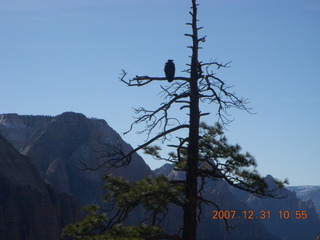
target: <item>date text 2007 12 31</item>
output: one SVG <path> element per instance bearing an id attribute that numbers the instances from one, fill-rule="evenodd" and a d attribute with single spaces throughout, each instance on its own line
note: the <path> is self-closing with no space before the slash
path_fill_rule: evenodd
<path id="1" fill-rule="evenodd" d="M 213 219 L 269 219 L 275 215 L 270 213 L 272 212 L 263 210 L 257 212 L 250 210 L 246 211 L 242 211 L 240 212 L 235 210 L 231 210 L 221 211 L 216 210 L 211 212 L 213 213 L 212 218 Z M 284 210 L 286 211 L 279 211 L 275 214 L 278 218 L 283 219 L 307 219 L 308 217 L 307 211 L 299 211 L 301 210 L 294 211 L 290 211 Z"/>

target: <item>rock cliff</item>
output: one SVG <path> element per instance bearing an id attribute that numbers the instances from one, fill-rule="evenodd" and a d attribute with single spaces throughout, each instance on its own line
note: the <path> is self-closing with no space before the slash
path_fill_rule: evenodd
<path id="1" fill-rule="evenodd" d="M 1 137 L 0 142 L 0 239 L 8 239 L 12 240 L 21 239 L 25 240 L 34 239 L 58 239 L 61 228 L 78 217 L 79 203 L 69 195 L 75 196 L 84 205 L 95 203 L 101 203 L 104 193 L 103 189 L 105 169 L 101 169 L 97 171 L 83 171 L 80 162 L 84 162 L 90 166 L 95 166 L 100 151 L 109 151 L 115 146 L 120 147 L 125 152 L 132 150 L 131 146 L 123 141 L 119 135 L 104 120 L 88 119 L 83 114 L 67 112 L 54 117 L 44 116 L 22 116 L 15 114 L 0 114 L 0 132 L 12 145 Z M 299 200 L 295 193 L 285 189 L 282 193 L 288 197 L 280 200 L 272 199 L 260 199 L 248 194 L 229 187 L 224 181 L 213 181 L 206 186 L 204 197 L 218 204 L 222 210 L 228 211 L 235 210 L 239 213 L 251 210 L 257 213 L 261 210 L 270 211 L 272 215 L 269 219 L 260 220 L 256 218 L 251 220 L 242 217 L 230 220 L 229 224 L 235 228 L 228 234 L 223 220 L 212 219 L 215 208 L 211 206 L 203 205 L 202 216 L 198 230 L 198 239 L 245 240 L 277 240 L 313 239 L 320 225 L 312 202 Z M 167 164 L 153 173 L 140 156 L 136 154 L 132 157 L 131 163 L 128 167 L 116 169 L 109 173 L 126 178 L 131 181 L 142 179 L 148 175 L 165 175 L 172 179 L 182 179 L 184 175 L 173 170 L 172 165 Z M 181 227 L 182 213 L 181 209 L 171 206 L 163 226 L 173 233 Z M 289 211 L 295 217 L 295 211 L 307 211 L 308 217 L 305 222 L 300 219 L 280 219 L 278 211 Z M 142 213 L 138 210 L 128 221 L 133 224 L 136 218 Z M 267 180 L 272 185 L 273 179 L 270 175 Z M 21 152 L 16 151 L 13 146 Z"/>
<path id="2" fill-rule="evenodd" d="M 296 192 L 298 198 L 305 201 L 312 200 L 317 212 L 317 213 L 320 218 L 320 186 L 310 186 L 306 185 L 308 186 L 291 186 L 287 188 L 288 190 Z"/>
<path id="3" fill-rule="evenodd" d="M 124 152 L 128 152 L 132 149 L 130 145 L 124 142 L 121 138 L 104 120 L 94 119 L 90 119 L 79 113 L 67 112 L 54 117 L 42 116 L 22 116 L 15 114 L 4 114 L 0 115 L 0 132 L 24 155 L 29 157 L 33 160 L 43 179 L 59 191 L 72 194 L 78 198 L 83 205 L 100 202 L 103 198 L 104 193 L 103 188 L 104 182 L 102 178 L 106 172 L 104 168 L 94 172 L 82 170 L 81 162 L 85 162 L 89 166 L 95 166 L 97 160 L 100 156 L 98 152 L 103 151 L 109 151 L 116 145 L 121 147 Z M 122 176 L 131 181 L 141 179 L 153 173 L 150 169 L 139 155 L 134 154 L 129 166 L 125 168 L 120 168 L 112 171 L 112 175 Z"/>
<path id="4" fill-rule="evenodd" d="M 20 151 L 28 144 L 32 137 L 50 121 L 53 118 L 49 116 L 23 116 L 16 114 L 0 114 L 0 131 L 3 137 L 4 135 L 8 141 L 13 144 L 16 149 Z"/>
<path id="5" fill-rule="evenodd" d="M 21 240 L 55 240 L 59 239 L 61 229 L 67 224 L 75 221 L 79 219 L 80 210 L 80 206 L 74 198 L 66 194 L 60 194 L 42 180 L 39 174 L 29 158 L 22 155 L 9 143 L 0 135 L 0 239 Z"/>

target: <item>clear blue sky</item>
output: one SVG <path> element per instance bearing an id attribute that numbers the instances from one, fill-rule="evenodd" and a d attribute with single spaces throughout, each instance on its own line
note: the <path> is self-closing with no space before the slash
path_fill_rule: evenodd
<path id="1" fill-rule="evenodd" d="M 191 31 L 185 23 L 190 21 L 189 10 L 190 0 L 107 0 L 0 0 L 0 113 L 7 113 L 56 115 L 66 111 L 82 112 L 89 117 L 103 118 L 119 133 L 126 131 L 133 119 L 132 107 L 146 106 L 152 108 L 161 102 L 159 84 L 144 88 L 128 88 L 117 79 L 122 68 L 128 71 L 130 76 L 140 75 L 163 76 L 163 66 L 167 59 L 175 59 L 177 74 L 183 76 L 181 72 L 189 61 L 190 50 L 186 48 L 191 40 L 183 35 Z M 269 174 L 281 178 L 289 177 L 290 185 L 320 185 L 320 2 L 316 0 L 213 0 L 209 1 L 199 0 L 199 24 L 204 27 L 201 33 L 208 36 L 200 55 L 202 61 L 216 59 L 222 62 L 232 61 L 231 68 L 217 72 L 218 76 L 233 86 L 238 95 L 249 98 L 256 114 L 252 115 L 235 110 L 231 112 L 235 120 L 228 128 L 226 134 L 230 142 L 239 144 L 257 158 L 259 171 L 263 174 Z M 138 136 L 134 131 L 123 138 L 134 146 L 142 142 L 145 136 Z M 146 159 L 152 169 L 164 164 Z M 205 120 L 211 124 L 217 120 L 213 114 Z"/>

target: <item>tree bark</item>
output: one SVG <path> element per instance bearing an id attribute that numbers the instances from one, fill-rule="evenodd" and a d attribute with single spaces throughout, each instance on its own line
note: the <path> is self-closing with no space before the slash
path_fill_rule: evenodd
<path id="1" fill-rule="evenodd" d="M 198 54 L 197 13 L 197 9 L 196 0 L 192 0 L 192 37 L 193 42 L 192 49 L 190 80 L 190 112 L 189 142 L 187 151 L 188 151 L 187 165 L 186 178 L 186 187 L 185 191 L 186 201 L 184 209 L 184 217 L 183 240 L 196 240 L 197 216 L 197 173 L 199 157 L 199 122 L 200 118 L 199 105 L 198 73 Z"/>

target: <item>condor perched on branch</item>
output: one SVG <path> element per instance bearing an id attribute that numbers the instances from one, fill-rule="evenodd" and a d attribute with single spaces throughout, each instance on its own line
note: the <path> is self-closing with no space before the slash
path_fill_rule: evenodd
<path id="1" fill-rule="evenodd" d="M 169 81 L 167 82 L 172 82 L 174 78 L 175 72 L 175 63 L 174 65 L 173 60 L 169 59 L 165 65 L 164 71 L 165 73 L 166 79 Z"/>

